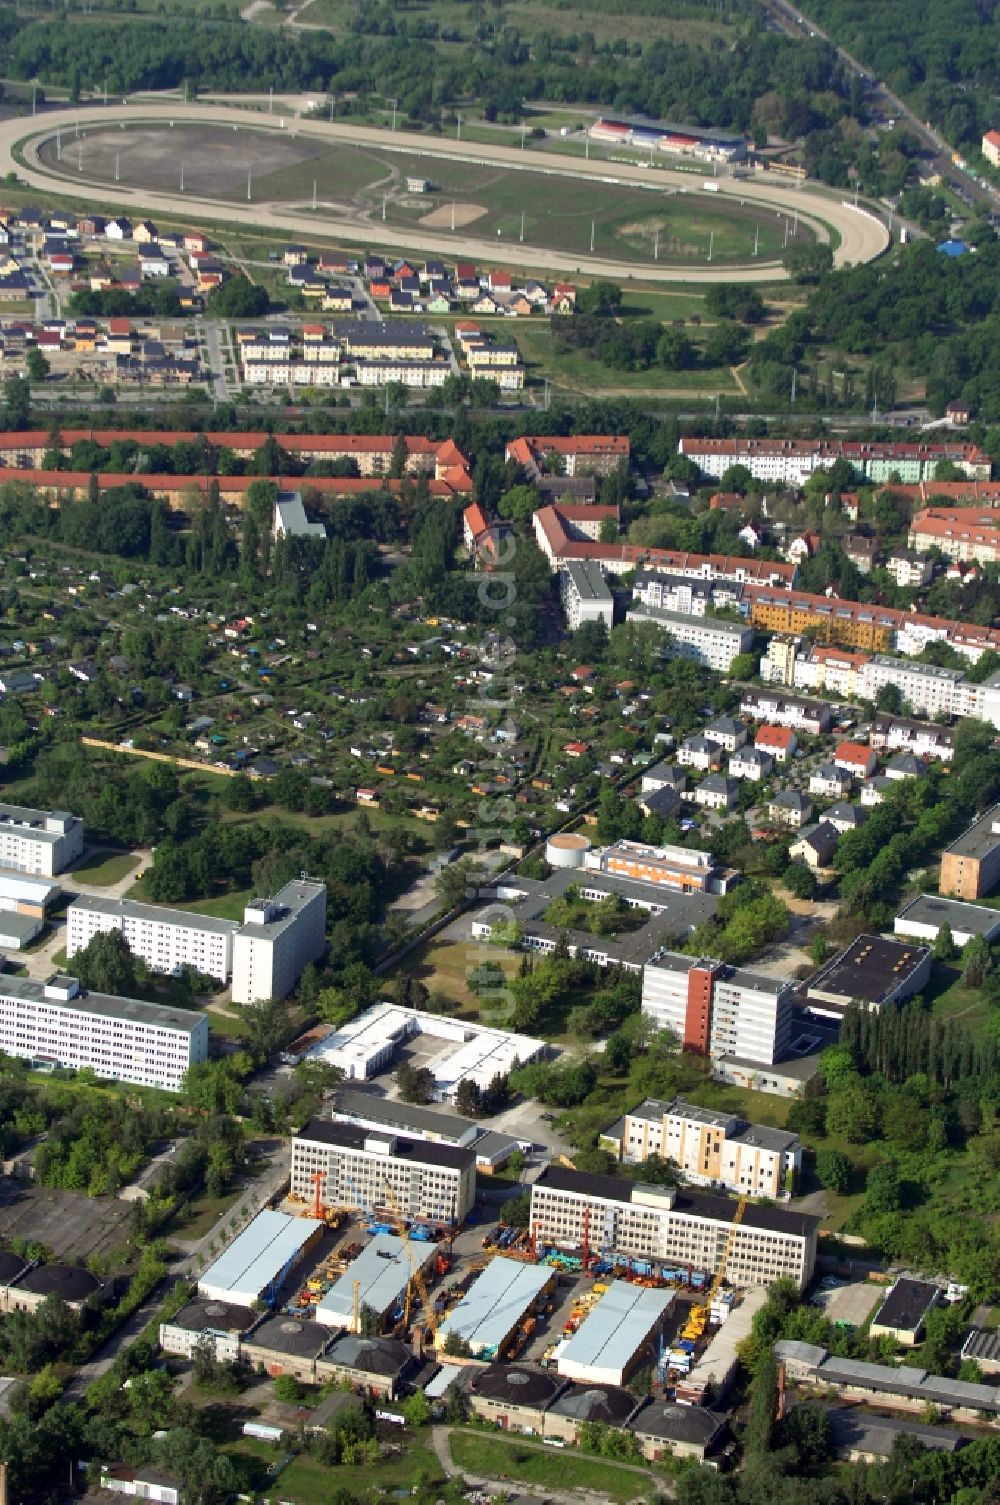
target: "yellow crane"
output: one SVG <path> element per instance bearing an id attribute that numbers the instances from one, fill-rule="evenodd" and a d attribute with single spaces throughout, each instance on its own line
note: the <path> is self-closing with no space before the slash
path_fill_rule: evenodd
<path id="1" fill-rule="evenodd" d="M 432 1341 L 437 1326 L 437 1322 L 424 1279 L 421 1266 L 413 1251 L 407 1227 L 388 1179 L 384 1178 L 387 1202 L 410 1263 L 412 1284 L 416 1286 L 420 1301 L 426 1315 L 426 1323 Z M 409 1322 L 409 1283 L 405 1305 L 405 1320 Z"/>
<path id="2" fill-rule="evenodd" d="M 748 1196 L 741 1196 L 728 1231 L 723 1251 L 712 1281 L 705 1294 L 702 1303 L 690 1309 L 687 1325 L 682 1335 L 687 1338 L 696 1338 L 701 1335 L 708 1320 L 712 1303 L 725 1277 L 727 1266 L 737 1239 L 739 1228 L 749 1201 Z"/>

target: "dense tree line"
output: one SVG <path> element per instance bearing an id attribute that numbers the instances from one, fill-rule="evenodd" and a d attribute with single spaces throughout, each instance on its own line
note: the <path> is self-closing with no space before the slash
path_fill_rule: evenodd
<path id="1" fill-rule="evenodd" d="M 846 269 L 824 277 L 805 305 L 754 347 L 750 378 L 763 395 L 789 395 L 793 365 L 802 364 L 810 396 L 816 395 L 817 362 L 814 353 L 820 345 L 860 356 L 877 355 L 889 348 L 897 349 L 905 365 L 924 377 L 931 409 L 942 412 L 946 403 L 957 395 L 965 399 L 986 423 L 1000 421 L 1000 278 L 1000 241 L 981 243 L 977 254 L 947 259 L 926 241 L 903 249 L 897 259 Z M 859 405 L 869 395 L 856 392 Z"/>
<path id="2" fill-rule="evenodd" d="M 1000 54 L 1000 16 L 993 5 L 964 0 L 946 4 L 941 0 L 895 0 L 892 5 L 867 5 L 864 0 L 816 0 L 808 12 L 889 85 L 911 101 L 921 118 L 931 120 L 955 146 L 978 146 L 982 133 L 994 123 L 994 90 Z"/>
<path id="3" fill-rule="evenodd" d="M 437 49 L 432 40 L 408 34 L 337 37 L 316 31 L 305 38 L 277 29 L 203 21 L 195 28 L 183 20 L 138 21 L 126 27 L 90 18 L 85 26 L 62 17 L 22 25 L 11 6 L 0 18 L 10 76 L 58 84 L 75 92 L 108 84 L 112 94 L 190 86 L 226 90 L 265 89 L 358 96 L 360 104 L 372 93 L 399 98 L 400 108 L 414 120 L 434 124 L 454 101 L 474 96 L 484 100 L 488 116 L 518 117 L 526 97 L 595 104 L 627 114 L 643 114 L 741 130 L 752 128 L 757 99 L 771 92 L 800 103 L 807 121 L 847 112 L 851 90 L 830 47 L 820 41 L 800 43 L 757 27 L 735 31 L 732 46 L 709 49 L 673 37 L 631 47 L 621 42 L 597 45 L 584 30 L 573 51 L 553 34 L 532 39 L 509 25 L 464 47 Z"/>

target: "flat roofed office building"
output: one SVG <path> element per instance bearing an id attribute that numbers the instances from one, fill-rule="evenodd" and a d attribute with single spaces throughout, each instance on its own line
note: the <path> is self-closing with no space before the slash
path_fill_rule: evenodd
<path id="1" fill-rule="evenodd" d="M 473 1148 L 411 1139 L 350 1124 L 313 1118 L 292 1139 L 291 1192 L 311 1200 L 315 1190 L 314 1176 L 322 1173 L 321 1198 L 327 1206 L 359 1208 L 368 1213 L 399 1214 L 403 1217 L 458 1224 L 464 1221 L 475 1199 L 476 1154 Z"/>
<path id="2" fill-rule="evenodd" d="M 134 954 L 142 958 L 152 970 L 168 974 L 183 966 L 191 966 L 209 977 L 226 981 L 231 974 L 233 937 L 239 929 L 238 922 L 122 899 L 81 896 L 68 907 L 66 953 L 69 958 L 86 947 L 95 934 L 120 931 Z"/>
<path id="3" fill-rule="evenodd" d="M 955 945 L 961 948 L 975 936 L 981 936 L 990 943 L 1000 934 L 1000 911 L 987 906 L 968 903 L 935 895 L 924 894 L 915 898 L 905 905 L 893 921 L 895 935 L 933 943 L 945 925 L 949 926 Z"/>
<path id="4" fill-rule="evenodd" d="M 786 978 L 730 966 L 712 958 L 697 958 L 662 950 L 644 966 L 642 1010 L 659 1027 L 673 1030 L 686 1048 L 714 1057 L 738 1056 L 769 1065 L 780 1059 L 790 1046 L 794 985 Z"/>
<path id="5" fill-rule="evenodd" d="M 0 865 L 24 873 L 51 877 L 68 867 L 83 852 L 85 836 L 83 821 L 65 811 L 45 811 L 0 803 Z"/>
<path id="6" fill-rule="evenodd" d="M 650 1187 L 612 1177 L 580 1173 L 549 1165 L 532 1185 L 530 1219 L 537 1241 L 573 1249 L 583 1246 L 585 1232 L 591 1248 L 715 1272 L 732 1234 L 738 1201 L 718 1195 L 679 1188 Z M 787 1210 L 749 1204 L 735 1230 L 726 1269 L 727 1283 L 745 1289 L 788 1276 L 803 1290 L 814 1273 L 818 1219 Z"/>
<path id="7" fill-rule="evenodd" d="M 939 888 L 942 894 L 965 900 L 974 900 L 990 892 L 1000 880 L 1000 805 L 996 805 L 980 817 L 942 854 Z"/>
<path id="8" fill-rule="evenodd" d="M 79 989 L 78 979 L 56 975 L 44 983 L 0 975 L 0 1050 L 21 1059 L 72 1068 L 91 1067 L 100 1077 L 176 1091 L 189 1067 L 208 1058 L 208 1019 L 204 1014 Z"/>

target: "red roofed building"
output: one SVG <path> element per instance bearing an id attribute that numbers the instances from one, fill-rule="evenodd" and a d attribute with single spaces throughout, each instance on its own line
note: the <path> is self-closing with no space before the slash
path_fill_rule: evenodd
<path id="1" fill-rule="evenodd" d="M 784 764 L 794 753 L 797 747 L 797 739 L 791 728 L 776 726 L 766 724 L 759 727 L 754 742 L 755 748 L 770 754 L 777 763 Z"/>
<path id="2" fill-rule="evenodd" d="M 995 167 L 1000 166 L 1000 132 L 992 129 L 983 134 L 981 146 L 983 156 Z"/>
<path id="3" fill-rule="evenodd" d="M 463 511 L 463 540 L 467 553 L 482 567 L 488 570 L 504 560 L 504 541 L 509 537 L 510 531 L 509 525 L 488 519 L 479 503 L 473 502 Z"/>
<path id="4" fill-rule="evenodd" d="M 394 435 L 309 435 L 281 434 L 273 436 L 280 448 L 305 463 L 316 460 L 354 459 L 362 477 L 388 475 L 396 441 Z M 140 446 L 191 444 L 203 441 L 213 448 L 231 450 L 238 459 L 251 459 L 271 436 L 263 432 L 173 431 L 61 429 L 63 452 L 68 453 L 76 442 L 89 439 L 106 449 L 118 442 L 133 442 Z M 438 442 L 418 436 L 406 436 L 406 474 L 430 476 L 442 485 L 437 494 L 471 494 L 473 487 L 466 457 L 451 439 Z M 26 469 L 39 466 L 51 446 L 51 432 L 47 430 L 0 432 L 0 464 Z M 120 324 L 122 337 L 131 332 L 131 320 L 115 318 L 109 322 L 113 332 Z"/>
<path id="5" fill-rule="evenodd" d="M 1000 514 L 971 507 L 937 508 L 932 507 L 916 514 L 909 528 L 908 544 L 922 553 L 935 546 L 951 559 L 962 562 L 994 563 L 1000 560 Z"/>
<path id="6" fill-rule="evenodd" d="M 533 472 L 539 474 L 551 467 L 555 460 L 566 476 L 608 475 L 629 464 L 630 456 L 630 442 L 627 436 L 597 435 L 581 435 L 570 437 L 548 436 L 524 436 L 506 445 L 505 458 L 521 464 L 529 474 Z"/>
<path id="7" fill-rule="evenodd" d="M 835 766 L 862 780 L 869 778 L 874 774 L 877 766 L 876 752 L 868 745 L 850 741 L 843 741 L 838 745 L 834 757 Z"/>

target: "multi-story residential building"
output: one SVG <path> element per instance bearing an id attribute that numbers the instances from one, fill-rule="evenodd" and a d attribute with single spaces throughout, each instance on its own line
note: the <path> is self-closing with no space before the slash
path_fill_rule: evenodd
<path id="1" fill-rule="evenodd" d="M 787 1051 L 791 1037 L 794 984 L 786 978 L 730 966 L 719 961 L 662 951 L 646 964 L 643 976 L 642 1012 L 660 1028 L 672 1029 L 685 1048 L 717 1058 L 732 1056 L 772 1065 Z"/>
<path id="2" fill-rule="evenodd" d="M 718 773 L 708 774 L 694 789 L 693 798 L 696 805 L 705 808 L 719 810 L 730 810 L 738 803 L 739 791 L 739 783 L 737 779 Z"/>
<path id="3" fill-rule="evenodd" d="M 753 689 L 744 693 L 740 706 L 740 714 L 755 722 L 765 722 L 772 725 L 786 726 L 810 735 L 817 735 L 829 729 L 831 718 L 830 708 L 824 701 L 777 694 L 771 691 Z"/>
<path id="4" fill-rule="evenodd" d="M 567 437 L 543 435 L 521 437 L 506 444 L 505 459 L 520 463 L 531 480 L 554 465 L 569 477 L 592 475 L 606 476 L 628 467 L 630 460 L 630 440 L 625 435 L 580 435 Z"/>
<path id="5" fill-rule="evenodd" d="M 540 507 L 533 515 L 533 530 L 539 547 L 555 571 L 568 558 L 587 558 L 597 560 L 608 573 L 621 574 L 640 569 L 660 569 L 692 579 L 730 584 L 734 588 L 751 582 L 761 586 L 785 588 L 792 585 L 795 573 L 794 564 L 736 556 L 702 555 L 625 543 L 601 543 L 597 537 L 596 526 L 602 515 L 594 505 L 560 502 Z M 589 539 L 580 531 L 579 524 L 586 518 L 595 518 L 595 533 Z"/>
<path id="6" fill-rule="evenodd" d="M 619 1253 L 714 1272 L 728 1247 L 727 1281 L 739 1288 L 766 1285 L 779 1278 L 791 1278 L 801 1290 L 811 1279 L 815 1264 L 818 1219 L 785 1209 L 749 1204 L 734 1228 L 738 1201 L 709 1193 L 638 1185 L 616 1177 L 585 1174 L 549 1164 L 532 1184 L 530 1222 L 538 1240 L 575 1250 L 587 1243 L 591 1249 Z"/>
<path id="7" fill-rule="evenodd" d="M 300 878 L 285 885 L 273 899 L 254 899 L 246 906 L 243 923 L 128 900 L 81 896 L 67 910 L 67 957 L 78 953 L 98 932 L 121 931 L 133 952 L 154 971 L 169 974 L 186 965 L 223 982 L 232 977 L 232 999 L 239 1004 L 284 997 L 291 991 L 306 965 L 321 956 L 325 943 L 326 888 L 324 884 Z"/>
<path id="8" fill-rule="evenodd" d="M 623 839 L 594 853 L 587 853 L 587 865 L 596 867 L 602 872 L 688 893 L 726 893 L 733 883 L 736 876 L 731 870 L 718 868 L 709 851 L 684 848 L 670 845 L 652 846 Z"/>
<path id="9" fill-rule="evenodd" d="M 238 1004 L 285 997 L 292 989 L 307 964 L 318 959 L 325 949 L 326 885 L 303 877 L 286 883 L 274 897 L 250 900 L 245 909 L 243 924 L 234 935 L 232 955 L 232 1000 Z"/>
<path id="10" fill-rule="evenodd" d="M 117 930 L 123 934 L 132 952 L 143 959 L 153 971 L 169 974 L 182 967 L 190 966 L 210 978 L 227 981 L 232 971 L 232 944 L 239 922 L 123 899 L 114 900 L 93 896 L 79 896 L 67 909 L 66 956 L 70 958 L 87 946 L 95 934 Z"/>
<path id="11" fill-rule="evenodd" d="M 667 1101 L 648 1098 L 623 1116 L 620 1132 L 620 1159 L 629 1164 L 641 1163 L 653 1155 L 674 1161 L 689 1183 L 777 1199 L 790 1195 L 801 1168 L 802 1148 L 797 1134 L 749 1123 L 736 1114 L 712 1111 L 678 1098 Z"/>
<path id="12" fill-rule="evenodd" d="M 810 631 L 823 637 L 828 644 L 871 652 L 892 652 L 917 656 L 929 643 L 943 641 L 975 663 L 984 651 L 1000 651 L 1000 629 L 881 606 L 789 590 L 777 590 L 751 582 L 745 586 L 744 599 L 753 626 L 793 637 Z"/>
<path id="13" fill-rule="evenodd" d="M 904 482 L 913 483 L 932 479 L 937 465 L 944 460 L 955 465 L 969 478 L 988 480 L 992 471 L 989 456 L 977 446 L 959 442 L 917 443 L 835 440 L 752 439 L 744 437 L 717 439 L 682 436 L 678 452 L 694 462 L 704 474 L 719 480 L 732 465 L 744 465 L 755 479 L 801 486 L 815 470 L 827 468 L 838 459 L 844 459 L 867 481 L 886 482 L 895 477 Z"/>
<path id="14" fill-rule="evenodd" d="M 56 975 L 43 982 L 0 974 L 0 1050 L 9 1055 L 38 1064 L 44 1070 L 52 1067 L 91 1068 L 99 1077 L 174 1091 L 178 1090 L 189 1067 L 208 1058 L 208 1019 L 204 1014 L 83 990 L 74 977 Z"/>
<path id="15" fill-rule="evenodd" d="M 425 324 L 415 321 L 398 320 L 382 322 L 367 320 L 340 320 L 333 322 L 330 332 L 340 343 L 344 352 L 353 358 L 368 362 L 432 362 L 436 346 L 435 337 Z"/>
<path id="16" fill-rule="evenodd" d="M 738 604 L 742 595 L 742 584 L 728 581 L 716 581 L 659 570 L 645 570 L 637 573 L 633 588 L 634 599 L 645 605 L 678 612 L 693 616 L 705 616 L 710 608 L 722 608 Z"/>
<path id="17" fill-rule="evenodd" d="M 561 601 L 569 630 L 574 631 L 584 622 L 603 621 L 609 630 L 613 624 L 614 598 L 598 563 L 587 560 L 569 560 L 559 571 Z"/>
<path id="18" fill-rule="evenodd" d="M 785 765 L 793 756 L 797 747 L 797 739 L 792 728 L 772 726 L 765 724 L 758 728 L 754 741 L 755 748 L 765 752 L 779 765 Z"/>
<path id="19" fill-rule="evenodd" d="M 443 361 L 416 361 L 403 358 L 388 358 L 383 360 L 357 360 L 355 368 L 358 382 L 361 386 L 376 387 L 397 382 L 409 387 L 420 388 L 441 387 L 450 373 L 447 363 Z"/>
<path id="20" fill-rule="evenodd" d="M 760 661 L 760 676 L 769 682 L 809 691 L 823 691 L 850 699 L 858 695 L 858 676 L 868 661 L 868 655 L 806 642 L 801 639 L 778 637 L 772 639 L 765 654 Z"/>
<path id="21" fill-rule="evenodd" d="M 752 629 L 742 623 L 713 618 L 698 618 L 641 605 L 631 607 L 626 618 L 631 622 L 650 623 L 660 629 L 664 636 L 664 652 L 690 658 L 717 672 L 728 673 L 735 658 L 750 649 L 753 639 Z"/>
<path id="22" fill-rule="evenodd" d="M 996 805 L 980 817 L 954 842 L 943 852 L 938 890 L 942 894 L 965 900 L 973 900 L 989 893 L 1000 880 L 1000 805 Z"/>
<path id="23" fill-rule="evenodd" d="M 966 678 L 961 670 L 920 663 L 885 655 L 873 655 L 858 675 L 858 693 L 861 699 L 875 701 L 883 687 L 893 686 L 899 690 L 902 700 L 916 713 L 933 717 L 957 714 L 959 706 L 958 689 Z"/>
<path id="24" fill-rule="evenodd" d="M 0 803 L 0 866 L 35 875 L 50 877 L 64 870 L 83 852 L 85 839 L 84 822 L 65 811 L 45 811 Z"/>
<path id="25" fill-rule="evenodd" d="M 913 518 L 908 533 L 909 547 L 922 552 L 936 547 L 949 558 L 960 562 L 993 563 L 1000 559 L 1000 529 L 997 512 L 970 507 L 940 508 L 932 507 L 917 513 Z"/>
<path id="26" fill-rule="evenodd" d="M 907 751 L 921 757 L 937 758 L 947 762 L 951 760 L 954 750 L 955 735 L 953 730 L 941 725 L 880 713 L 874 719 L 870 736 L 870 745 L 878 751 Z"/>
<path id="27" fill-rule="evenodd" d="M 934 572 L 934 563 L 931 557 L 914 549 L 900 546 L 891 551 L 887 558 L 886 569 L 900 589 L 918 589 L 931 582 Z"/>
<path id="28" fill-rule="evenodd" d="M 801 828 L 813 818 L 814 804 L 806 795 L 795 789 L 785 789 L 777 792 L 768 804 L 768 817 L 772 822 L 797 830 Z"/>
<path id="29" fill-rule="evenodd" d="M 992 129 L 983 134 L 981 144 L 981 152 L 988 162 L 995 167 L 1000 166 L 1000 132 Z"/>
<path id="30" fill-rule="evenodd" d="M 813 769 L 810 775 L 808 789 L 809 793 L 828 798 L 837 798 L 850 793 L 853 787 L 853 775 L 845 769 L 837 767 L 833 762 L 827 761 Z"/>
<path id="31" fill-rule="evenodd" d="M 391 1214 L 396 1211 L 405 1218 L 458 1224 L 464 1221 L 475 1200 L 476 1153 L 471 1147 L 411 1139 L 350 1124 L 313 1118 L 292 1139 L 291 1192 L 312 1201 L 316 1187 L 315 1177 L 322 1176 L 319 1193 L 325 1205 L 360 1209 L 369 1214 Z"/>

